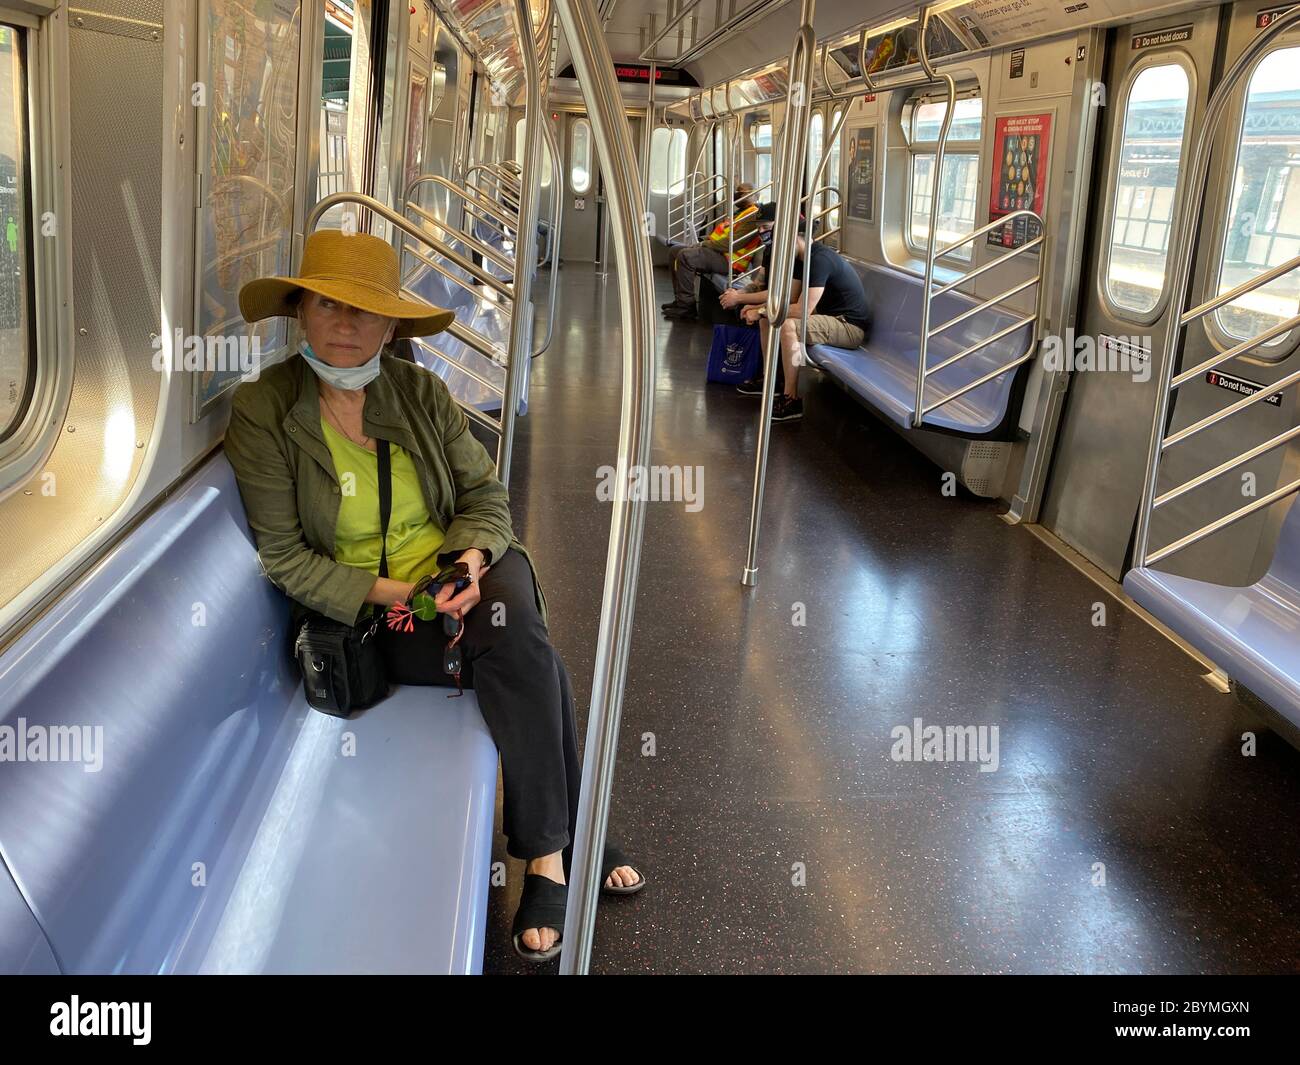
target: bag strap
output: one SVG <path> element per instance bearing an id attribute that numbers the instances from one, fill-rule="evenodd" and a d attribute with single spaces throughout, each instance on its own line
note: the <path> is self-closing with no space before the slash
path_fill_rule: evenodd
<path id="1" fill-rule="evenodd" d="M 376 437 L 378 484 L 381 527 L 381 556 L 379 564 L 378 576 L 385 579 L 388 575 L 386 552 L 386 537 L 391 513 L 392 499 L 391 459 L 389 441 Z"/>

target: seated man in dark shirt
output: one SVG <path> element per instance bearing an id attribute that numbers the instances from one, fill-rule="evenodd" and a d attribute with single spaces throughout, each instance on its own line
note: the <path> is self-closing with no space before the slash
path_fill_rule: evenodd
<path id="1" fill-rule="evenodd" d="M 773 421 L 784 421 L 802 418 L 802 401 L 797 394 L 798 370 L 807 357 L 801 345 L 803 255 L 810 254 L 807 302 L 809 315 L 807 334 L 808 344 L 822 344 L 849 349 L 860 347 L 870 326 L 870 313 L 861 280 L 855 270 L 835 251 L 820 243 L 809 244 L 805 234 L 806 224 L 801 219 L 798 228 L 791 295 L 787 316 L 780 330 L 781 360 L 785 391 L 777 397 L 773 412 Z M 767 290 L 750 293 L 729 290 L 721 294 L 720 303 L 727 308 L 743 305 L 742 318 L 747 323 L 759 323 L 766 347 L 768 324 L 766 318 Z M 764 204 L 760 214 L 760 237 L 769 244 L 775 213 L 774 204 Z M 763 380 L 759 378 L 737 386 L 743 394 L 762 395 Z"/>

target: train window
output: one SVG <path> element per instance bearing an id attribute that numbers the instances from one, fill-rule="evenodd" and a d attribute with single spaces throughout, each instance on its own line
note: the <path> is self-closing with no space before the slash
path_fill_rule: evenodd
<path id="1" fill-rule="evenodd" d="M 525 120 L 521 117 L 515 124 L 514 161 L 522 166 L 524 154 Z M 541 185 L 548 188 L 551 180 L 552 165 L 549 150 L 544 139 L 539 146 L 541 157 Z"/>
<path id="2" fill-rule="evenodd" d="M 824 183 L 839 190 L 841 182 L 840 172 L 843 131 L 842 126 L 829 147 L 830 158 L 825 174 Z M 839 211 L 837 207 L 831 211 L 826 220 L 826 228 L 833 229 L 839 225 Z M 833 114 L 830 125 L 833 130 L 839 123 L 842 111 L 838 110 Z M 839 204 L 839 196 L 827 196 L 828 203 Z"/>
<path id="3" fill-rule="evenodd" d="M 771 186 L 772 176 L 772 125 L 767 122 L 756 122 L 750 126 L 750 139 L 755 148 L 754 184 L 760 201 L 769 201 L 774 199 L 774 190 Z"/>
<path id="4" fill-rule="evenodd" d="M 812 115 L 809 132 L 809 152 L 807 160 L 807 172 L 805 181 L 810 191 L 817 191 L 812 189 L 812 183 L 815 177 L 824 149 L 824 116 L 819 112 Z"/>
<path id="5" fill-rule="evenodd" d="M 669 181 L 668 171 L 670 146 L 673 131 L 667 127 L 662 126 L 654 130 L 652 137 L 649 170 L 650 190 L 658 195 L 668 193 Z"/>
<path id="6" fill-rule="evenodd" d="M 975 226 L 980 170 L 979 150 L 982 125 L 982 99 L 968 92 L 956 100 L 940 177 L 937 243 L 942 247 L 970 234 Z M 928 239 L 934 166 L 938 139 L 947 106 L 947 101 L 918 96 L 907 104 L 904 123 L 910 152 L 907 240 L 914 251 L 925 253 Z M 968 244 L 951 253 L 952 258 L 969 262 L 973 248 Z"/>
<path id="7" fill-rule="evenodd" d="M 5 227 L 0 246 L 0 260 L 5 264 L 0 280 L 0 376 L 0 442 L 13 435 L 25 416 L 35 390 L 38 372 L 35 333 L 28 316 L 29 294 L 32 279 L 26 209 L 27 123 L 26 105 L 27 92 L 21 32 L 13 27 L 0 26 L 0 90 L 8 99 L 9 106 L 0 108 L 0 195 Z"/>
<path id="8" fill-rule="evenodd" d="M 588 119 L 577 119 L 573 125 L 572 136 L 570 170 L 570 182 L 572 190 L 576 193 L 585 193 L 591 188 L 592 156 L 591 129 Z"/>
<path id="9" fill-rule="evenodd" d="M 676 128 L 672 132 L 668 156 L 668 171 L 669 191 L 675 195 L 680 193 L 684 187 L 686 172 L 686 156 L 688 144 L 688 134 L 684 129 Z"/>
<path id="10" fill-rule="evenodd" d="M 1300 116 L 1300 46 L 1272 50 L 1256 67 L 1248 84 L 1240 129 L 1234 184 L 1230 199 L 1218 279 L 1219 295 L 1300 254 L 1300 144 L 1279 132 L 1293 128 Z M 1230 337 L 1246 341 L 1300 313 L 1300 276 L 1293 270 L 1215 311 L 1217 326 Z M 1286 334 L 1271 341 L 1269 347 L 1286 343 Z"/>
<path id="11" fill-rule="evenodd" d="M 665 126 L 659 126 L 650 137 L 650 192 L 668 192 L 668 144 L 672 142 L 672 130 Z"/>
<path id="12" fill-rule="evenodd" d="M 1174 214 L 1178 177 L 1184 148 L 1191 87 L 1188 72 L 1181 64 L 1172 62 L 1143 67 L 1132 81 L 1126 100 L 1105 273 L 1106 295 L 1115 307 L 1144 316 L 1157 309 L 1165 289 L 1169 238 Z"/>

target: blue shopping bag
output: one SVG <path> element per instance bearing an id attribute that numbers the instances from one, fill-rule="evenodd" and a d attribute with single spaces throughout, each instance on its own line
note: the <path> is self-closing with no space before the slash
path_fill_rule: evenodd
<path id="1" fill-rule="evenodd" d="M 712 382 L 738 384 L 756 377 L 762 372 L 762 350 L 759 331 L 756 327 L 725 325 L 714 326 L 713 340 L 708 360 L 707 381 Z"/>

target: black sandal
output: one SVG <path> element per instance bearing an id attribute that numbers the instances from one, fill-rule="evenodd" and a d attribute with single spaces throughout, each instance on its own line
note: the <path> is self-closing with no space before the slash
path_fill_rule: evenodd
<path id="1" fill-rule="evenodd" d="M 629 886 L 609 887 L 606 883 L 614 869 L 623 866 L 633 866 L 617 845 L 607 842 L 604 849 L 601 878 L 601 892 L 607 895 L 630 895 L 641 891 L 646 885 L 646 877 L 637 870 L 640 879 L 634 884 Z"/>
<path id="2" fill-rule="evenodd" d="M 547 961 L 559 954 L 562 948 L 564 923 L 567 899 L 567 887 L 539 874 L 525 874 L 523 889 L 512 927 L 512 941 L 516 953 L 527 961 L 539 963 Z M 522 944 L 521 938 L 524 930 L 550 928 L 557 932 L 557 938 L 551 947 L 544 951 L 532 951 Z"/>

